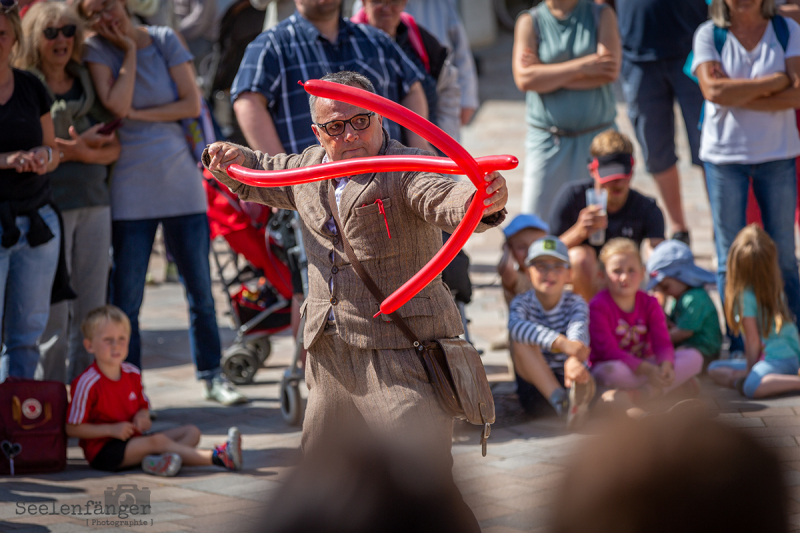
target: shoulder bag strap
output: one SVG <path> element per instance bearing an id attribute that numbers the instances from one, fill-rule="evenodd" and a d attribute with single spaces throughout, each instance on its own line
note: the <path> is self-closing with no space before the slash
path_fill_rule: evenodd
<path id="1" fill-rule="evenodd" d="M 329 206 L 331 210 L 338 235 L 341 239 L 345 253 L 353 266 L 355 272 L 378 302 L 379 304 L 385 300 L 385 296 L 357 258 L 354 251 L 351 246 L 343 231 L 335 195 L 335 187 L 332 180 L 329 180 L 328 197 Z M 392 321 L 409 340 L 417 350 L 422 350 L 422 344 L 417 337 L 397 312 L 387 314 Z"/>

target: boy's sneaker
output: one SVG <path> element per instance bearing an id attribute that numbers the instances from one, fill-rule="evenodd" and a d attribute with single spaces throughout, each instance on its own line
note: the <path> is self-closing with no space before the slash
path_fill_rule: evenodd
<path id="1" fill-rule="evenodd" d="M 219 459 L 224 467 L 233 471 L 238 471 L 242 469 L 242 461 L 241 438 L 239 430 L 235 427 L 230 427 L 228 434 L 228 438 L 225 444 L 217 446 L 214 451 L 214 456 Z"/>
<path id="2" fill-rule="evenodd" d="M 150 455 L 145 457 L 142 461 L 141 466 L 143 471 L 148 474 L 166 477 L 172 477 L 176 475 L 180 469 L 182 464 L 182 459 L 177 453 L 166 453 L 159 455 Z"/>
<path id="3" fill-rule="evenodd" d="M 216 401 L 223 405 L 227 406 L 244 403 L 247 403 L 249 400 L 235 389 L 233 385 L 221 374 L 219 374 L 212 379 L 206 381 L 206 386 L 204 394 L 204 399 Z"/>
<path id="4" fill-rule="evenodd" d="M 572 430 L 579 429 L 585 422 L 588 415 L 589 405 L 595 395 L 596 389 L 596 384 L 594 379 L 590 374 L 588 383 L 580 384 L 575 381 L 572 382 L 569 392 L 569 408 L 567 414 L 567 429 Z"/>

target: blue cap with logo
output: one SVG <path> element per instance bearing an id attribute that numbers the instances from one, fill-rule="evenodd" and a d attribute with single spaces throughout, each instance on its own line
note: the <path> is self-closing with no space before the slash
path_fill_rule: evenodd
<path id="1" fill-rule="evenodd" d="M 503 228 L 503 232 L 506 238 L 507 239 L 518 232 L 528 228 L 537 229 L 549 234 L 549 225 L 538 216 L 534 214 L 519 214 L 505 227 Z"/>
<path id="2" fill-rule="evenodd" d="M 647 262 L 647 271 L 649 278 L 647 290 L 651 290 L 666 277 L 674 278 L 691 287 L 700 287 L 707 283 L 715 283 L 717 278 L 715 274 L 699 267 L 694 262 L 694 258 L 689 246 L 678 240 L 665 240 L 654 249 Z"/>
<path id="3" fill-rule="evenodd" d="M 536 241 L 529 247 L 525 265 L 529 265 L 537 259 L 543 257 L 550 257 L 558 259 L 569 264 L 568 247 L 556 237 L 551 235 L 545 237 Z"/>

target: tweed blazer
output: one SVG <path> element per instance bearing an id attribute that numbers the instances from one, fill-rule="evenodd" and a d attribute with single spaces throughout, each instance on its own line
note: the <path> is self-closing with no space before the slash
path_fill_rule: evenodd
<path id="1" fill-rule="evenodd" d="M 387 297 L 421 269 L 442 246 L 442 230 L 452 232 L 465 215 L 466 203 L 475 190 L 470 181 L 460 182 L 439 174 L 414 172 L 387 172 L 352 176 L 343 191 L 339 206 L 343 229 L 359 260 Z M 303 222 L 303 236 L 308 262 L 309 293 L 301 309 L 305 316 L 304 342 L 307 349 L 312 347 L 323 331 L 332 308 L 339 337 L 349 344 L 362 349 L 401 349 L 411 347 L 408 339 L 383 315 L 373 318 L 380 305 L 358 277 L 345 253 L 340 239 L 325 227 L 332 215 L 328 205 L 329 180 L 286 187 L 263 188 L 245 185 L 231 178 L 224 172 L 214 172 L 215 177 L 243 200 L 298 211 Z M 463 333 L 460 316 L 449 290 L 438 275 L 428 286 L 397 311 L 422 341 L 457 336 Z M 274 170 L 297 168 L 321 163 L 325 154 L 323 146 L 311 146 L 301 154 L 270 156 L 241 147 L 247 168 Z M 405 146 L 385 136 L 381 154 L 394 155 L 421 154 L 426 152 Z M 500 224 L 506 216 L 504 211 L 484 218 L 476 230 L 482 231 Z M 207 167 L 210 159 L 206 150 L 203 160 Z M 383 202 L 385 217 L 380 211 L 379 199 Z M 328 285 L 333 277 L 333 291 Z"/>

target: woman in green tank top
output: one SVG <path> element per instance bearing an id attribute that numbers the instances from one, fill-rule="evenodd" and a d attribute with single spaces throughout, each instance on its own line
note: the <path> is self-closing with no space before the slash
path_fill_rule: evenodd
<path id="1" fill-rule="evenodd" d="M 520 16 L 516 22 L 512 63 L 515 82 L 519 89 L 526 92 L 526 120 L 528 125 L 522 211 L 546 217 L 560 187 L 569 181 L 590 178 L 587 168 L 590 141 L 600 132 L 614 125 L 616 110 L 611 84 L 618 76 L 621 59 L 621 47 L 614 10 L 588 0 L 546 0 Z"/>

